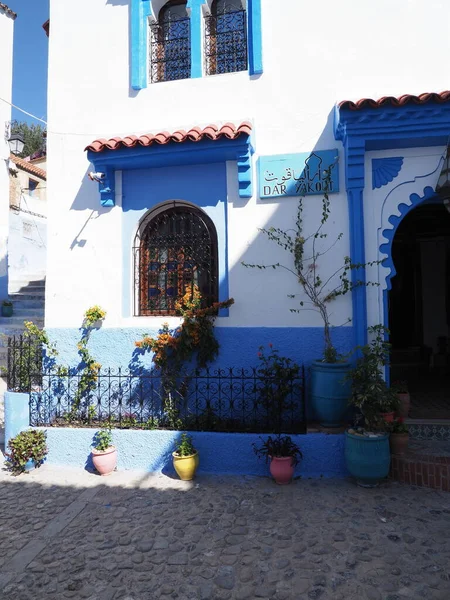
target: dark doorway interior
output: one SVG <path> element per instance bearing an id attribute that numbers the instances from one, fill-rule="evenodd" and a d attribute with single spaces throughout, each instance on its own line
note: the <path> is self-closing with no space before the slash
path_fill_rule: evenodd
<path id="1" fill-rule="evenodd" d="M 391 360 L 391 382 L 406 381 L 411 394 L 412 406 L 409 417 L 421 419 L 450 419 L 450 215 L 442 203 L 420 205 L 408 214 L 401 222 L 395 235 L 392 248 L 393 260 L 397 274 L 392 279 L 392 288 L 389 294 L 389 327 L 391 334 L 392 353 Z"/>

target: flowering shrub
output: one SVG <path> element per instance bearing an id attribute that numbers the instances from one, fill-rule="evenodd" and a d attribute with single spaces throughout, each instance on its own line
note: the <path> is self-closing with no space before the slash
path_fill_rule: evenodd
<path id="1" fill-rule="evenodd" d="M 182 323 L 172 330 L 165 322 L 155 339 L 145 334 L 142 339 L 135 342 L 136 347 L 145 350 L 149 350 L 153 352 L 152 362 L 161 370 L 161 375 L 163 395 L 163 409 L 171 426 L 177 427 L 179 421 L 178 417 L 179 413 L 177 397 L 182 399 L 186 395 L 190 375 L 183 365 L 196 358 L 196 368 L 203 368 L 217 356 L 219 349 L 219 344 L 214 334 L 214 322 L 219 309 L 229 307 L 234 303 L 234 299 L 215 303 L 211 307 L 201 308 L 202 298 L 197 286 L 187 291 L 175 304 L 176 309 L 182 318 Z"/>

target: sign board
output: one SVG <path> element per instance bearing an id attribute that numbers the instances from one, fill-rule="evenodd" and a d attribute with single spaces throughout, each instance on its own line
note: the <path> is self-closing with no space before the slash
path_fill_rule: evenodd
<path id="1" fill-rule="evenodd" d="M 333 150 L 315 151 L 311 153 L 301 153 L 260 157 L 258 163 L 259 194 L 261 198 L 269 198 L 291 196 L 298 196 L 323 194 L 325 187 L 326 172 L 330 170 L 330 176 L 328 193 L 334 193 L 339 192 L 339 180 L 338 149 Z"/>

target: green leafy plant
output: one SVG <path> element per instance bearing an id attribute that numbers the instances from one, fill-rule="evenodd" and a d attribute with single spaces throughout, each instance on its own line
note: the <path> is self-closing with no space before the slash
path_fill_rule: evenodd
<path id="1" fill-rule="evenodd" d="M 30 124 L 26 122 L 20 122 L 14 119 L 11 123 L 11 134 L 21 134 L 24 139 L 24 146 L 23 150 L 18 157 L 25 158 L 45 149 L 45 140 L 46 132 L 44 127 L 39 124 Z"/>
<path id="2" fill-rule="evenodd" d="M 92 328 L 97 322 L 102 321 L 106 318 L 106 311 L 99 306 L 95 304 L 94 306 L 86 310 L 84 314 L 84 323 L 87 328 Z"/>
<path id="3" fill-rule="evenodd" d="M 390 352 L 390 343 L 385 339 L 387 331 L 382 324 L 368 328 L 369 338 L 372 338 L 370 342 L 364 346 L 359 348 L 360 355 L 348 376 L 352 384 L 352 392 L 351 403 L 358 409 L 363 420 L 365 428 L 373 431 L 386 429 L 386 425 L 380 413 L 395 411 L 399 406 L 399 401 L 396 390 L 388 387 L 383 377 L 382 368 L 388 364 Z"/>
<path id="4" fill-rule="evenodd" d="M 292 463 L 294 466 L 298 464 L 299 460 L 303 458 L 303 455 L 298 445 L 293 442 L 291 436 L 285 436 L 279 435 L 275 437 L 270 436 L 265 440 L 261 437 L 262 445 L 258 447 L 255 443 L 251 444 L 256 455 L 261 458 L 261 457 L 265 458 L 266 462 L 274 457 L 292 457 Z"/>
<path id="5" fill-rule="evenodd" d="M 408 385 L 406 381 L 398 380 L 393 382 L 391 387 L 398 393 L 403 394 L 405 394 L 409 392 L 408 387 Z"/>
<path id="6" fill-rule="evenodd" d="M 409 433 L 409 430 L 402 417 L 395 418 L 390 428 L 391 429 L 391 433 L 396 434 L 402 434 Z"/>
<path id="7" fill-rule="evenodd" d="M 13 302 L 6 300 L 5 299 L 2 303 L 2 306 L 8 307 L 13 306 Z"/>
<path id="8" fill-rule="evenodd" d="M 112 434 L 110 429 L 104 429 L 96 432 L 94 439 L 94 443 L 93 445 L 96 450 L 100 452 L 104 452 L 108 450 L 112 445 L 113 440 L 112 439 Z"/>
<path id="9" fill-rule="evenodd" d="M 31 321 L 26 321 L 24 324 L 24 330 L 20 338 L 15 340 L 9 349 L 10 355 L 10 364 L 13 365 L 13 370 L 9 375 L 10 391 L 30 393 L 32 391 L 39 389 L 42 383 L 42 373 L 44 361 L 44 351 L 47 358 L 52 359 L 58 355 L 56 343 L 52 343 L 44 329 L 41 329 Z"/>
<path id="10" fill-rule="evenodd" d="M 6 467 L 15 474 L 19 474 L 25 471 L 25 465 L 30 460 L 34 461 L 35 467 L 39 467 L 43 462 L 48 452 L 46 441 L 46 431 L 31 429 L 21 432 L 13 438 L 9 440 L 8 445 L 9 451 L 4 454 L 8 458 L 5 462 Z"/>
<path id="11" fill-rule="evenodd" d="M 341 359 L 332 341 L 331 331 L 332 327 L 329 309 L 330 303 L 360 286 L 378 285 L 378 283 L 365 282 L 362 278 L 358 279 L 352 277 L 352 271 L 360 274 L 366 266 L 377 264 L 377 260 L 363 264 L 353 264 L 348 256 L 344 257 L 343 264 L 323 280 L 319 272 L 320 259 L 330 251 L 343 237 L 342 233 L 338 234 L 333 242 L 322 249 L 324 241 L 329 236 L 325 229 L 330 216 L 330 202 L 328 192 L 330 186 L 332 165 L 329 170 L 324 172 L 324 195 L 322 201 L 322 213 L 320 222 L 314 232 L 309 235 L 304 232 L 303 215 L 303 197 L 299 200 L 295 230 L 285 230 L 273 227 L 259 229 L 268 239 L 284 249 L 292 256 L 292 262 L 287 265 L 279 263 L 267 264 L 253 264 L 241 262 L 244 267 L 262 269 L 282 269 L 292 274 L 303 289 L 303 296 L 299 302 L 300 308 L 290 308 L 291 313 L 299 313 L 305 310 L 311 310 L 319 313 L 324 325 L 324 337 L 323 362 L 334 363 Z M 289 298 L 293 299 L 298 298 L 299 294 L 288 294 Z"/>
<path id="12" fill-rule="evenodd" d="M 176 443 L 175 448 L 175 452 L 177 456 L 190 456 L 196 453 L 196 448 L 193 446 L 192 437 L 185 432 L 181 434 L 181 438 Z"/>
<path id="13" fill-rule="evenodd" d="M 263 346 L 259 347 L 258 358 L 260 362 L 260 367 L 256 370 L 261 381 L 261 385 L 258 389 L 259 395 L 259 403 L 261 404 L 277 432 L 281 432 L 283 413 L 294 409 L 295 381 L 299 374 L 300 368 L 295 362 L 290 359 L 280 355 L 278 350 L 273 348 L 272 344 L 269 344 L 267 353 Z"/>

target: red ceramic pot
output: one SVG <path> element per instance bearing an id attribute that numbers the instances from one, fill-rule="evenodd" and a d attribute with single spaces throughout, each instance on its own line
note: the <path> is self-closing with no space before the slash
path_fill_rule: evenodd
<path id="1" fill-rule="evenodd" d="M 108 475 L 116 468 L 117 462 L 117 451 L 115 447 L 111 445 L 106 451 L 102 452 L 92 448 L 92 458 L 94 466 L 98 473 L 103 476 Z"/>
<path id="2" fill-rule="evenodd" d="M 383 419 L 385 422 L 390 423 L 394 422 L 395 414 L 395 413 L 393 410 L 392 412 L 382 413 L 380 413 L 380 415 Z"/>
<path id="3" fill-rule="evenodd" d="M 291 482 L 294 472 L 294 459 L 290 456 L 288 457 L 272 457 L 270 465 L 270 472 L 277 484 L 282 485 L 288 484 Z"/>
<path id="4" fill-rule="evenodd" d="M 390 437 L 390 441 L 391 453 L 397 455 L 401 454 L 405 454 L 407 450 L 409 441 L 409 433 L 391 433 Z"/>

